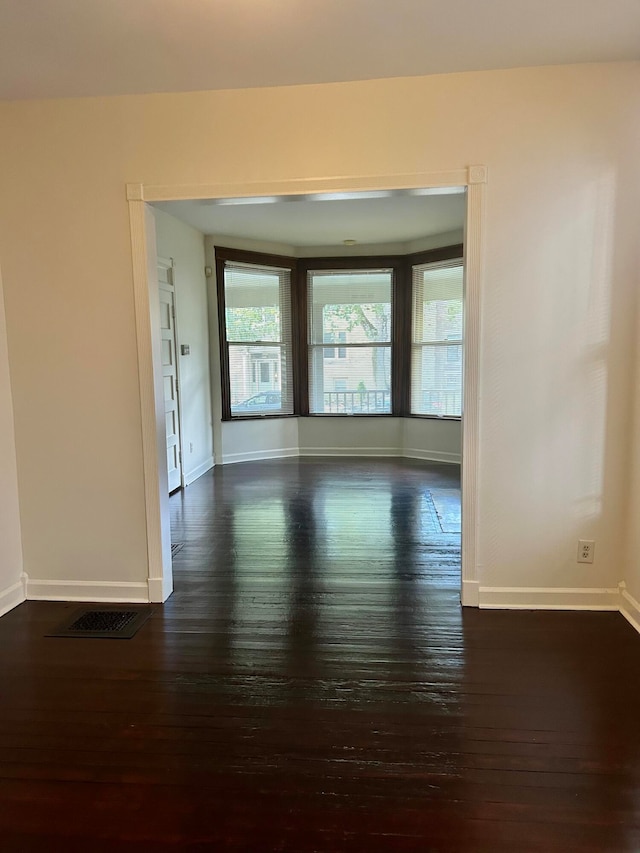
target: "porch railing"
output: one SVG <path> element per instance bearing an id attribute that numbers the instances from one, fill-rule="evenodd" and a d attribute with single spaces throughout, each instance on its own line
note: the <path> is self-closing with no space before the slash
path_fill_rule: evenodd
<path id="1" fill-rule="evenodd" d="M 391 412 L 391 391 L 383 390 L 381 391 L 338 391 L 324 392 L 324 413 L 352 414 L 382 414 Z"/>
<path id="2" fill-rule="evenodd" d="M 328 391 L 323 393 L 324 413 L 349 414 L 391 414 L 391 391 L 385 390 L 381 391 Z M 428 414 L 443 416 L 459 416 L 461 411 L 461 391 L 448 389 L 432 389 L 422 392 L 422 411 Z"/>

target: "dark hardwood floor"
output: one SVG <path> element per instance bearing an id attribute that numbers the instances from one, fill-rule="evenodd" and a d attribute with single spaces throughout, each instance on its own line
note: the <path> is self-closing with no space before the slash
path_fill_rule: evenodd
<path id="1" fill-rule="evenodd" d="M 619 614 L 462 610 L 459 605 L 459 535 L 443 532 L 429 490 L 458 487 L 457 468 L 402 460 L 294 459 L 220 467 L 170 499 L 174 542 L 184 544 L 174 559 L 175 593 L 130 640 L 59 639 L 44 636 L 74 605 L 28 602 L 0 619 L 0 850 L 75 851 L 491 851 L 640 851 L 640 638 Z"/>

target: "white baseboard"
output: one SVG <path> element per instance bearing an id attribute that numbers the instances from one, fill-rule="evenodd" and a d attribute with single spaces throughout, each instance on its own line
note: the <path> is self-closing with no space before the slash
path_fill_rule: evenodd
<path id="1" fill-rule="evenodd" d="M 26 600 L 25 585 L 24 574 L 19 581 L 4 590 L 0 592 L 0 616 L 2 616 Z"/>
<path id="2" fill-rule="evenodd" d="M 481 609 L 533 609 L 556 610 L 591 610 L 618 611 L 620 606 L 620 594 L 618 588 L 535 588 L 513 587 L 480 587 L 478 604 Z"/>
<path id="3" fill-rule="evenodd" d="M 479 607 L 479 582 L 475 581 L 463 580 L 461 587 L 461 605 L 467 607 Z"/>
<path id="4" fill-rule="evenodd" d="M 281 448 L 269 450 L 260 450 L 238 453 L 223 454 L 222 461 L 223 464 L 230 464 L 242 462 L 257 461 L 293 457 L 300 455 L 298 447 L 292 447 L 288 448 Z"/>
<path id="5" fill-rule="evenodd" d="M 60 580 L 42 580 L 29 578 L 26 587 L 26 599 L 31 600 L 74 601 L 125 603 L 147 603 L 150 599 L 148 582 L 113 582 L 109 581 L 91 582 Z"/>
<path id="6" fill-rule="evenodd" d="M 620 612 L 635 629 L 640 633 L 640 603 L 626 591 L 626 583 L 622 582 L 619 584 L 620 598 Z"/>
<path id="7" fill-rule="evenodd" d="M 151 602 L 156 602 L 161 603 L 167 600 L 173 591 L 173 584 L 172 573 L 169 578 L 148 578 L 148 600 Z"/>
<path id="8" fill-rule="evenodd" d="M 252 451 L 240 453 L 227 453 L 222 458 L 222 464 L 226 464 L 301 456 L 334 457 L 403 457 L 450 464 L 461 464 L 461 454 L 413 449 L 405 449 L 389 447 L 309 447 L 301 446 L 295 447 Z M 196 476 L 200 476 L 213 465 L 213 459 L 210 466 L 200 471 Z M 193 481 L 194 477 L 189 481 L 185 478 L 186 484 Z"/>
<path id="9" fill-rule="evenodd" d="M 200 465 L 184 475 L 184 481 L 185 487 L 189 485 L 212 468 L 214 465 L 214 459 L 212 455 Z"/>
<path id="10" fill-rule="evenodd" d="M 402 456 L 402 452 L 399 448 L 379 447 L 300 447 L 300 456 L 355 457 L 398 457 Z"/>
<path id="11" fill-rule="evenodd" d="M 429 461 L 461 465 L 461 453 L 455 453 L 427 450 L 405 448 L 401 455 L 405 457 Z"/>

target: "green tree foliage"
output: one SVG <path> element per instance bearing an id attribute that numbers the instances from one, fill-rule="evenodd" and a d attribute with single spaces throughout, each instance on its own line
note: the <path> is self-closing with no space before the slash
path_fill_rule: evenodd
<path id="1" fill-rule="evenodd" d="M 324 306 L 323 318 L 324 332 L 334 334 L 338 331 L 345 331 L 351 333 L 362 331 L 366 340 L 373 342 L 387 342 L 390 338 L 390 305 L 383 303 L 376 303 L 364 304 L 337 304 Z M 377 347 L 373 347 L 371 351 L 373 374 L 375 378 L 376 390 L 390 390 L 389 375 L 389 350 Z M 360 335 L 354 334 L 351 339 L 359 340 Z"/>
<path id="2" fill-rule="evenodd" d="M 280 340 L 280 326 L 279 309 L 274 306 L 264 306 L 260 307 L 242 307 L 226 308 L 226 323 L 227 339 L 234 342 L 275 341 Z"/>
<path id="3" fill-rule="evenodd" d="M 347 304 L 325 305 L 323 317 L 325 325 L 325 331 L 344 331 L 351 332 L 357 329 L 362 329 L 367 339 L 371 341 L 383 341 L 388 340 L 389 336 L 388 322 L 389 323 L 388 305 L 376 303 L 372 304 Z"/>

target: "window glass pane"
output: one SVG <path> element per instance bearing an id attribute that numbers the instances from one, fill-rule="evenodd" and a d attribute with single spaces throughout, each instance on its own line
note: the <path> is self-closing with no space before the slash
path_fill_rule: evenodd
<path id="1" fill-rule="evenodd" d="M 412 412 L 440 416 L 461 416 L 462 368 L 462 345 L 441 346 L 433 345 L 414 346 L 412 356 L 412 375 L 421 379 L 419 386 L 412 383 Z"/>
<path id="2" fill-rule="evenodd" d="M 229 265 L 225 265 L 225 315 L 227 340 L 231 342 L 248 341 L 281 341 L 281 288 L 282 274 L 289 271 L 274 270 Z"/>
<path id="3" fill-rule="evenodd" d="M 309 372 L 310 413 L 377 414 L 391 412 L 392 269 L 379 270 L 311 271 L 308 278 Z M 323 346 L 323 344 L 339 344 L 339 346 Z"/>
<path id="4" fill-rule="evenodd" d="M 376 346 L 374 347 L 346 347 L 346 359 L 324 359 L 324 347 L 310 347 L 311 364 L 309 394 L 310 410 L 314 413 L 337 414 L 391 414 L 391 346 Z"/>
<path id="5" fill-rule="evenodd" d="M 414 315 L 413 320 L 414 342 L 422 341 L 427 342 L 462 339 L 463 271 L 461 264 L 445 267 L 422 266 L 414 267 L 413 281 L 414 297 Z"/>
<path id="6" fill-rule="evenodd" d="M 281 377 L 287 373 L 287 350 L 280 346 L 250 346 L 239 344 L 229 344 L 230 399 L 232 415 L 243 416 L 268 413 L 274 414 L 289 413 L 293 411 L 292 401 L 283 388 Z"/>
<path id="7" fill-rule="evenodd" d="M 224 289 L 225 299 L 225 328 L 228 351 L 229 377 L 229 392 L 232 416 L 243 417 L 267 414 L 293 414 L 293 370 L 291 354 L 291 287 L 289 270 L 239 264 L 227 261 L 225 265 Z"/>
<path id="8" fill-rule="evenodd" d="M 412 312 L 411 413 L 441 416 L 461 416 L 462 388 L 463 287 L 463 265 L 458 261 L 439 264 L 413 266 Z"/>

